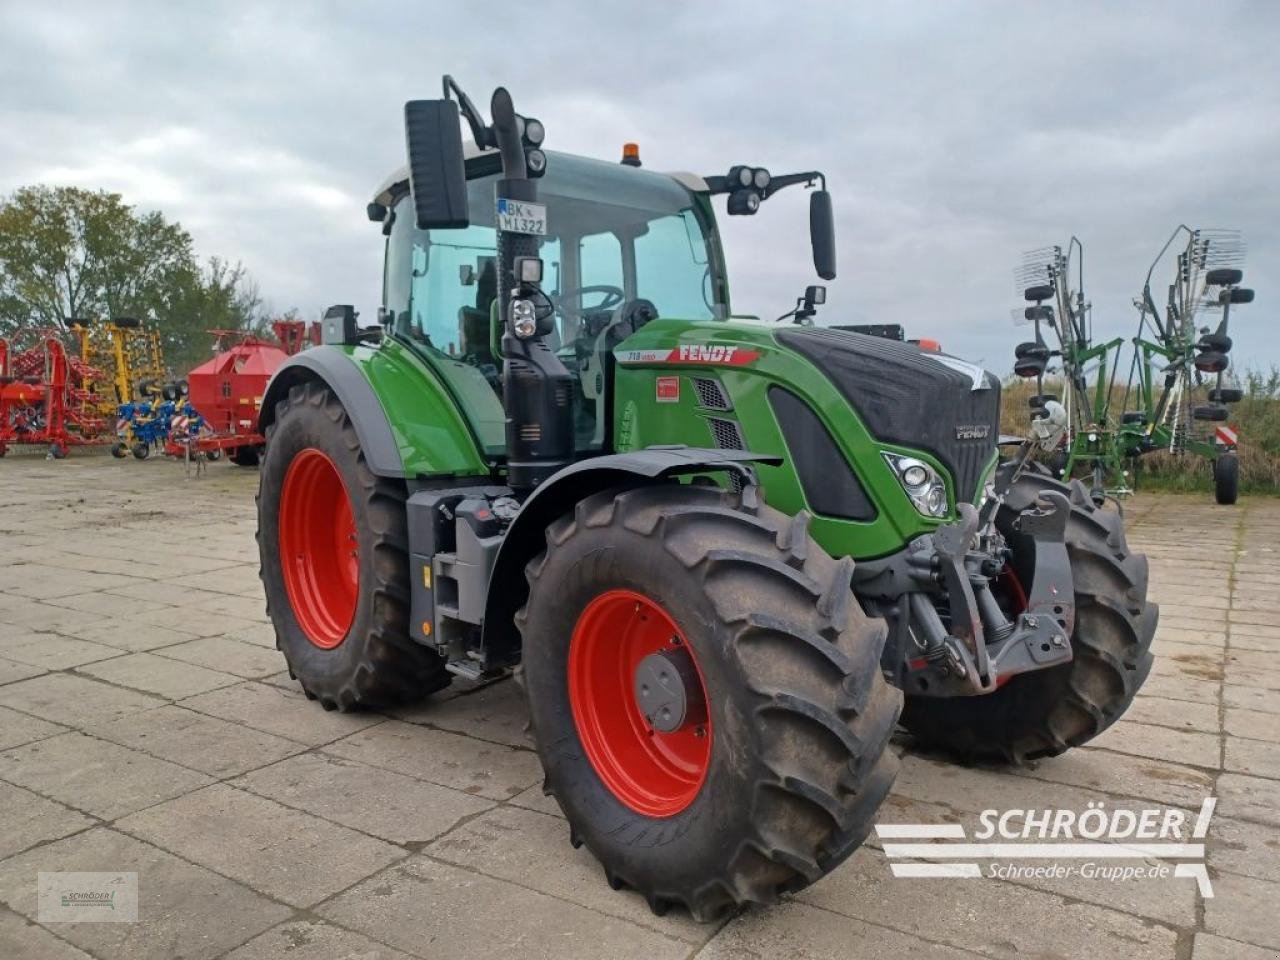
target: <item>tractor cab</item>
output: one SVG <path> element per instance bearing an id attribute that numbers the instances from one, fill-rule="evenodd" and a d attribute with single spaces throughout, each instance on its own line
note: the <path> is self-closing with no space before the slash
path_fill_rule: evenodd
<path id="1" fill-rule="evenodd" d="M 543 223 L 533 224 L 552 326 L 544 339 L 571 376 L 574 448 L 579 455 L 602 450 L 606 435 L 609 353 L 621 340 L 658 316 L 694 321 L 728 317 L 728 291 L 719 239 L 704 182 L 692 176 L 672 177 L 631 166 L 549 152 L 537 195 L 547 214 Z M 502 360 L 495 185 L 502 175 L 499 153 L 468 146 L 465 165 L 470 223 L 465 228 L 418 229 L 406 169 L 390 177 L 369 208 L 386 233 L 382 318 L 395 334 L 410 344 L 454 390 L 488 454 L 500 457 L 504 448 L 501 391 Z M 685 184 L 704 185 L 701 194 Z"/>

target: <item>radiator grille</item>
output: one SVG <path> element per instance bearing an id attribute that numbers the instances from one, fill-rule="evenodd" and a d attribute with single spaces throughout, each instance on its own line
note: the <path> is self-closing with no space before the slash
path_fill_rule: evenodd
<path id="1" fill-rule="evenodd" d="M 701 407 L 709 409 L 727 411 L 732 409 L 732 404 L 722 384 L 717 379 L 694 377 L 693 383 L 698 396 L 698 402 Z"/>

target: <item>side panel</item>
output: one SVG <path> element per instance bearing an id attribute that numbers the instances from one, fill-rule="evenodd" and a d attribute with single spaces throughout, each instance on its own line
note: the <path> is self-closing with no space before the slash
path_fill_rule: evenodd
<path id="1" fill-rule="evenodd" d="M 405 346 L 389 338 L 375 346 L 323 346 L 309 349 L 291 358 L 274 376 L 264 399 L 260 424 L 262 430 L 274 419 L 275 406 L 293 384 L 317 378 L 332 387 L 359 432 L 371 469 L 379 475 L 413 477 L 488 477 L 492 468 L 452 398 L 437 376 Z"/>
<path id="2" fill-rule="evenodd" d="M 749 322 L 687 322 L 656 319 L 617 347 L 615 433 L 619 452 L 660 444 L 715 445 L 734 435 L 723 424 L 732 422 L 746 450 L 784 457 L 782 466 L 760 466 L 758 471 L 768 504 L 790 514 L 806 508 L 815 514 L 810 528 L 820 544 L 834 556 L 849 555 L 858 560 L 882 555 L 954 518 L 936 520 L 919 515 L 881 455 L 885 451 L 911 455 L 932 464 L 947 480 L 949 497 L 954 509 L 955 493 L 950 475 L 930 454 L 877 441 L 828 378 L 807 360 L 777 344 L 771 327 Z M 864 522 L 821 515 L 807 502 L 784 435 L 768 398 L 769 388 L 780 385 L 808 404 L 826 427 L 847 463 L 855 466 L 859 483 L 876 510 L 873 518 Z M 732 410 L 708 408 L 696 379 L 714 379 L 722 385 Z"/>

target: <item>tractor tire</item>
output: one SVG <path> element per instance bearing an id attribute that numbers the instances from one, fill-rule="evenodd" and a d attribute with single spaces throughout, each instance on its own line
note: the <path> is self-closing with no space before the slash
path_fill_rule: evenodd
<path id="1" fill-rule="evenodd" d="M 791 519 L 759 503 L 755 486 L 733 495 L 713 488 L 672 484 L 608 491 L 590 496 L 547 529 L 547 549 L 526 566 L 530 595 L 515 620 L 523 636 L 523 678 L 547 793 L 555 797 L 569 822 L 572 845 L 585 843 L 602 864 L 611 887 L 634 887 L 658 915 L 679 904 L 700 921 L 712 920 L 750 904 L 764 904 L 818 880 L 862 844 L 897 772 L 898 756 L 887 747 L 901 708 L 901 693 L 884 680 L 878 663 L 887 633 L 882 620 L 864 615 L 851 590 L 852 559 L 834 560 L 810 538 L 805 513 Z M 657 650 L 685 656 L 683 725 L 666 732 L 639 707 L 644 664 Z"/>
<path id="2" fill-rule="evenodd" d="M 121 442 L 117 442 L 111 446 L 110 451 L 112 456 L 117 459 L 122 459 L 128 456 L 129 452 L 128 444 Z"/>
<path id="3" fill-rule="evenodd" d="M 1231 291 L 1229 300 L 1232 305 L 1253 303 L 1255 297 L 1255 290 L 1248 288 L 1238 288 Z"/>
<path id="4" fill-rule="evenodd" d="M 1226 452 L 1218 456 L 1213 462 L 1213 475 L 1215 491 L 1215 500 L 1220 505 L 1232 505 L 1237 502 L 1239 490 L 1239 466 L 1238 455 L 1234 452 Z"/>
<path id="5" fill-rule="evenodd" d="M 1222 422 L 1228 420 L 1229 412 L 1226 407 L 1210 404 L 1194 406 L 1191 411 L 1192 418 L 1199 421 L 1214 422 Z"/>
<path id="6" fill-rule="evenodd" d="M 1012 571 L 1022 583 L 1030 583 L 1035 568 L 1032 545 L 1012 529 L 1019 512 L 1032 505 L 1041 490 L 1067 493 L 1072 507 L 1065 538 L 1074 582 L 1076 617 L 1072 639 L 1073 660 L 1060 666 L 1014 676 L 996 691 L 981 696 L 948 698 L 907 696 L 902 724 L 923 743 L 972 761 L 1021 764 L 1042 757 L 1055 756 L 1097 737 L 1126 711 L 1154 663 L 1150 647 L 1158 619 L 1158 605 L 1147 601 L 1148 567 L 1146 556 L 1129 551 L 1120 515 L 1095 506 L 1079 480 L 1066 484 L 1038 475 L 1025 475 L 1014 484 L 997 516 L 997 525 L 1013 549 Z"/>
<path id="7" fill-rule="evenodd" d="M 1024 290 L 1024 299 L 1028 302 L 1038 302 L 1051 299 L 1054 294 L 1054 288 L 1049 285 L 1036 285 L 1028 287 Z"/>
<path id="8" fill-rule="evenodd" d="M 1241 388 L 1223 387 L 1210 389 L 1208 393 L 1208 400 L 1212 403 L 1235 403 L 1240 402 L 1243 398 L 1243 392 Z"/>
<path id="9" fill-rule="evenodd" d="M 254 467 L 258 465 L 260 460 L 259 448 L 256 446 L 250 446 L 246 445 L 232 449 L 228 455 L 228 459 L 235 465 L 243 467 Z"/>
<path id="10" fill-rule="evenodd" d="M 1243 278 L 1242 270 L 1231 268 L 1218 268 L 1207 271 L 1205 278 L 1206 285 L 1223 286 L 1239 284 Z"/>
<path id="11" fill-rule="evenodd" d="M 131 446 L 131 451 L 135 459 L 142 461 L 149 459 L 151 455 L 151 448 L 149 444 L 137 442 Z"/>
<path id="12" fill-rule="evenodd" d="M 310 699 L 318 699 L 325 710 L 350 710 L 399 702 L 444 688 L 451 678 L 440 655 L 409 637 L 409 572 L 405 483 L 373 475 L 367 464 L 351 421 L 339 401 L 322 384 L 295 385 L 277 406 L 257 496 L 260 569 L 270 617 L 290 672 Z"/>

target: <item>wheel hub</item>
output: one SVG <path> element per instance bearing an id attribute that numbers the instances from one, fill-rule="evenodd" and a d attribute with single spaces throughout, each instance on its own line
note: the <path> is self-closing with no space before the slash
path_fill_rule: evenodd
<path id="1" fill-rule="evenodd" d="M 633 689 L 637 705 L 654 730 L 660 733 L 673 733 L 689 722 L 697 722 L 705 718 L 705 705 L 701 701 L 701 685 L 691 658 L 683 644 L 645 656 L 635 668 Z"/>

